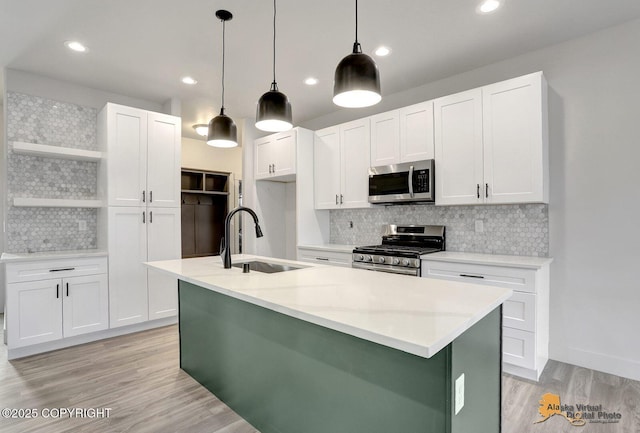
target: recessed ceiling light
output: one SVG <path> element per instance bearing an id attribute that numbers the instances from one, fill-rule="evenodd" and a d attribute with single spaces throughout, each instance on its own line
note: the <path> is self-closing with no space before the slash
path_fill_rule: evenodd
<path id="1" fill-rule="evenodd" d="M 375 55 L 380 56 L 386 56 L 390 54 L 391 52 L 390 48 L 383 46 L 379 46 L 375 51 Z"/>
<path id="2" fill-rule="evenodd" d="M 194 124 L 193 127 L 196 133 L 201 136 L 207 136 L 208 132 L 208 124 Z"/>
<path id="3" fill-rule="evenodd" d="M 304 82 L 305 84 L 310 86 L 318 84 L 319 80 L 317 78 L 313 77 L 309 77 L 304 80 Z"/>
<path id="4" fill-rule="evenodd" d="M 487 14 L 493 12 L 498 9 L 501 5 L 502 2 L 499 0 L 483 0 L 478 6 L 476 10 L 477 10 L 478 13 L 483 14 Z"/>
<path id="5" fill-rule="evenodd" d="M 88 50 L 86 46 L 85 46 L 81 43 L 77 41 L 65 41 L 65 46 L 70 49 L 76 52 L 80 52 L 83 53 L 87 51 Z"/>
<path id="6" fill-rule="evenodd" d="M 186 76 L 181 79 L 181 80 L 184 84 L 193 85 L 194 85 L 198 82 L 194 78 L 189 76 Z"/>

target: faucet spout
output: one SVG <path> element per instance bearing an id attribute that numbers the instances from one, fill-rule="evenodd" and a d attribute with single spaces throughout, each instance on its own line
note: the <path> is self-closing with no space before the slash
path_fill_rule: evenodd
<path id="1" fill-rule="evenodd" d="M 252 209 L 243 206 L 239 206 L 228 213 L 225 219 L 224 232 L 224 237 L 222 243 L 222 247 L 220 251 L 223 260 L 224 268 L 228 269 L 232 267 L 230 246 L 230 224 L 233 216 L 239 212 L 244 211 L 250 214 L 254 220 L 256 235 L 258 238 L 263 236 L 256 213 Z"/>

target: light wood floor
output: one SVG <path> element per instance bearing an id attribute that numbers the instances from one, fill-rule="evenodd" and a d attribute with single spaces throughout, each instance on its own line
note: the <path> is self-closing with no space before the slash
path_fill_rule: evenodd
<path id="1" fill-rule="evenodd" d="M 103 419 L 42 419 L 21 420 L 0 418 L 0 432 L 48 432 L 120 432 L 251 433 L 257 431 L 179 368 L 177 326 L 170 326 L 7 362 L 6 346 L 0 344 L 0 408 L 50 408 L 73 407 L 90 408 L 111 407 L 111 417 Z M 505 375 L 503 379 L 503 433 L 556 433 L 560 432 L 603 433 L 640 433 L 640 383 L 606 374 L 551 361 L 538 384 Z M 603 410 L 622 412 L 622 418 L 618 424 L 588 424 L 583 427 L 571 426 L 566 419 L 555 416 L 540 424 L 532 424 L 539 418 L 538 403 L 542 395 L 549 392 L 560 395 L 563 404 L 587 403 L 603 405 Z M 477 433 L 483 433 L 479 424 Z M 353 432 L 326 432 L 331 433 L 357 433 Z"/>

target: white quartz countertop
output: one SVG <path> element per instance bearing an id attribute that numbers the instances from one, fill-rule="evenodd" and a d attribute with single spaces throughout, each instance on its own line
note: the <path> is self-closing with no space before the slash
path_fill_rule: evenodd
<path id="1" fill-rule="evenodd" d="M 524 256 L 496 255 L 475 253 L 453 252 L 446 251 L 422 255 L 423 260 L 474 264 L 524 268 L 538 269 L 552 262 L 552 258 Z"/>
<path id="2" fill-rule="evenodd" d="M 311 249 L 309 250 L 325 251 L 347 253 L 352 253 L 355 246 L 351 245 L 337 244 L 317 244 L 315 245 L 298 245 L 298 248 Z"/>
<path id="3" fill-rule="evenodd" d="M 0 263 L 17 262 L 23 262 L 47 260 L 88 257 L 94 257 L 107 256 L 108 252 L 104 250 L 87 249 L 85 250 L 53 251 L 48 252 L 26 253 L 3 253 L 0 257 Z"/>
<path id="4" fill-rule="evenodd" d="M 224 269 L 219 256 L 146 263 L 151 267 L 175 276 L 182 280 L 250 303 L 331 329 L 426 358 L 431 357 L 509 298 L 512 293 L 510 289 L 435 279 L 423 278 L 348 268 L 319 265 L 247 255 L 237 255 L 232 257 L 233 263 L 255 260 L 297 265 L 304 268 L 292 271 L 268 274 L 253 271 L 245 275 L 240 268 Z"/>

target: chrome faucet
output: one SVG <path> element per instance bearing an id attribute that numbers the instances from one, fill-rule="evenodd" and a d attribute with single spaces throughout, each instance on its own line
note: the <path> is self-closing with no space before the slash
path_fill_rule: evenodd
<path id="1" fill-rule="evenodd" d="M 224 234 L 221 244 L 220 254 L 223 259 L 224 268 L 228 269 L 232 267 L 230 247 L 230 242 L 228 241 L 230 238 L 230 225 L 232 217 L 237 213 L 241 211 L 247 211 L 253 218 L 255 225 L 256 237 L 262 237 L 263 235 L 262 231 L 259 225 L 257 214 L 252 209 L 243 206 L 239 206 L 228 213 L 225 219 Z"/>

